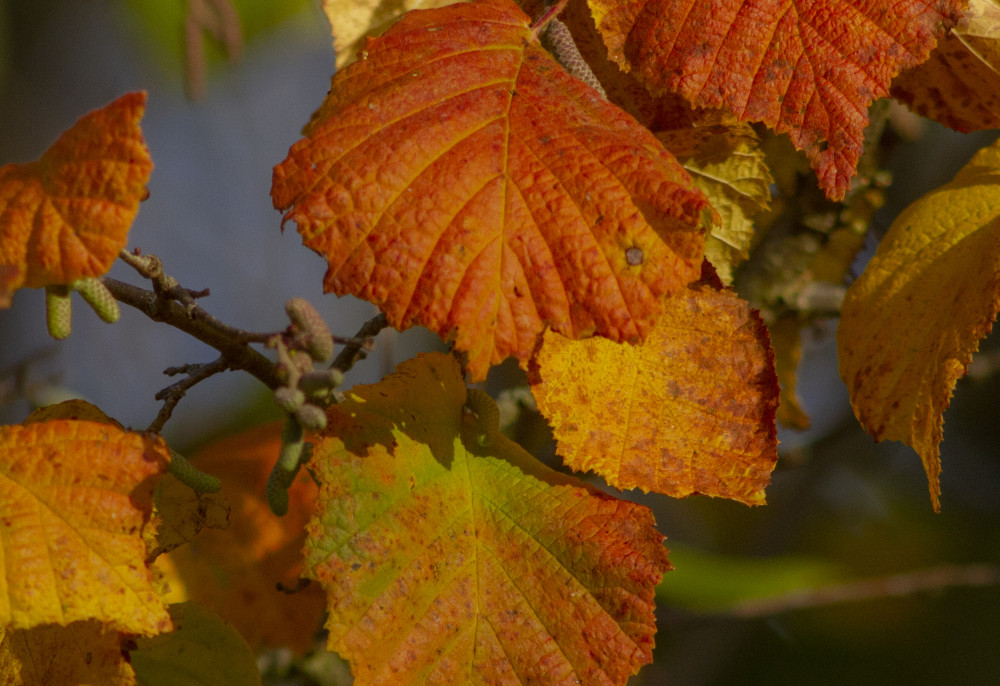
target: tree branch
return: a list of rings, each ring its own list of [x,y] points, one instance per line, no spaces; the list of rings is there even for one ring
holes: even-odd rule
[[[155,321],[164,322],[194,337],[220,352],[230,369],[238,369],[248,372],[272,390],[282,385],[273,362],[249,346],[247,341],[254,340],[255,335],[226,325],[205,312],[200,306],[191,307],[138,287],[104,276],[101,280],[118,301],[139,310]]]

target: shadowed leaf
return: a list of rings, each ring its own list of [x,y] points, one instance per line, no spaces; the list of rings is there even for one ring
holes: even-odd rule
[[[0,629],[0,683],[4,686],[74,686],[78,685],[111,686],[136,686],[135,673],[123,653],[123,635],[95,619],[70,623],[66,626],[48,624],[28,629]]]
[[[436,353],[403,363],[385,384],[357,387],[346,402],[330,408],[330,424],[314,453],[312,465],[322,486],[305,551],[309,575],[321,582],[329,595],[329,647],[350,660],[357,684],[410,683],[562,683],[621,684],[651,658],[654,627],[652,592],[669,564],[649,509],[609,496],[547,469],[493,429],[481,430],[495,404],[481,398],[479,422],[462,410],[467,394],[456,361]]]

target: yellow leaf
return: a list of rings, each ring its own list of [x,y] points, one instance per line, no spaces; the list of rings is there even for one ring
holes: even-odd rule
[[[804,324],[794,312],[781,317],[769,327],[772,343],[775,350],[775,364],[780,390],[780,400],[776,417],[778,422],[787,427],[803,430],[810,426],[810,419],[802,407],[797,392],[797,370],[802,354],[801,337]]]
[[[0,308],[8,306],[14,291],[21,287],[37,288],[49,285],[67,285],[83,278],[100,276],[107,272],[126,242],[128,232],[144,196],[152,165],[139,125],[145,106],[145,92],[128,93],[103,108],[87,114],[68,130],[35,162],[0,166]]]
[[[681,497],[695,493],[731,498],[750,505],[764,504],[764,491],[777,458],[774,420],[778,391],[767,330],[757,313],[730,291],[717,291],[701,284],[667,299],[663,316],[643,344],[632,346],[597,338],[573,341],[548,330],[531,364],[529,376],[539,409],[553,427],[558,452],[567,466],[580,471],[593,470],[618,489],[635,488]]]
[[[322,6],[331,25],[336,55],[336,66],[338,70],[346,66],[355,59],[367,36],[377,36],[383,32],[404,13],[416,9],[428,9],[454,4],[456,0],[322,0]]]
[[[918,200],[897,217],[862,275],[847,291],[838,332],[840,375],[847,386],[856,416],[876,440],[895,439],[914,447],[924,463],[934,510],[939,509],[940,442],[943,434],[943,416],[958,378],[964,374],[980,340],[990,331],[1000,303],[1000,142],[981,150],[952,181]]]
[[[748,256],[754,233],[753,217],[769,208],[772,177],[764,159],[764,152],[752,128],[744,123],[728,126],[701,126],[658,133],[657,137],[691,175],[695,186],[705,194],[721,219],[721,223],[715,226],[706,240],[705,255],[715,268],[724,284],[732,285],[734,268]]]
[[[126,432],[108,423],[76,420],[56,419],[27,426],[0,426],[0,557],[4,562],[0,577],[0,625],[16,628],[29,628],[47,623],[66,624],[77,620],[98,619],[121,631],[149,635],[171,628],[165,605],[155,589],[142,533],[150,519],[154,484],[169,463],[169,452],[163,441],[154,436]]]
[[[136,684],[135,673],[122,651],[122,635],[96,620],[74,622],[66,626],[44,625],[29,629],[0,629],[0,686],[132,686]]]

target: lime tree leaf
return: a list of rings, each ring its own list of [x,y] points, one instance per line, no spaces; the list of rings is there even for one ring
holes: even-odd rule
[[[272,200],[297,226],[305,244],[328,259],[325,290],[362,297],[378,305],[397,329],[423,324],[468,354],[468,370],[474,381],[511,354],[526,360],[545,325],[573,338],[595,334],[635,342],[648,332],[659,313],[661,298],[698,278],[711,211],[703,194],[692,186],[690,177],[648,130],[560,67],[539,45],[526,16],[509,0],[486,0],[409,13],[380,38],[366,42],[366,57],[335,74],[329,96],[273,176]]]
[[[159,437],[124,431],[113,424],[85,420],[53,419],[20,426],[0,426],[0,556],[5,563],[0,575],[0,624],[13,628],[28,628],[49,623],[64,625],[77,620],[96,619],[122,631],[148,636],[171,628],[166,606],[155,588],[142,533],[151,516],[153,487],[169,462],[169,450]]]
[[[191,459],[199,468],[219,477],[223,483],[220,495],[229,503],[231,509],[228,528],[204,529],[188,544],[171,551],[165,565],[173,594],[170,599],[196,600],[233,626],[254,649],[285,647],[303,654],[314,646],[316,633],[321,629],[326,596],[316,584],[295,593],[285,594],[276,585],[295,589],[302,569],[302,547],[305,540],[305,527],[311,515],[318,489],[304,469],[289,488],[289,512],[283,517],[273,517],[265,498],[268,475],[280,453],[282,421],[261,426],[210,444]],[[210,506],[214,500],[203,496],[201,500]],[[190,515],[197,521],[201,507]]]
[[[981,339],[990,331],[1000,303],[1000,142],[982,149],[949,183],[917,200],[895,220],[859,279],[847,290],[838,331],[840,375],[847,386],[855,414],[875,440],[895,439],[913,447],[921,457],[928,476],[931,499],[935,510],[939,509],[940,442],[943,436],[943,412],[948,406],[957,379],[964,374]]]
[[[13,292],[19,288],[69,284],[81,278],[100,276],[107,272],[126,242],[128,232],[144,196],[152,165],[139,125],[145,107],[146,93],[134,92],[84,116],[68,130],[35,162],[0,166],[0,307],[8,307]]]
[[[636,488],[681,497],[696,493],[729,498],[751,505],[764,504],[764,491],[777,458],[775,415],[779,392],[767,330],[757,312],[731,292],[700,283],[668,299],[661,320],[642,344],[633,346],[596,338],[574,341],[548,331],[528,370],[539,411],[548,419],[557,442],[557,451],[567,466],[580,471],[594,471],[618,489]]]
[[[125,656],[122,648],[124,639],[121,633],[96,620],[84,620],[63,626],[48,624],[28,629],[0,629],[0,684],[7,686],[97,685],[104,686],[136,686],[135,673]]]
[[[205,608],[194,602],[170,605],[169,611],[175,627],[173,631],[149,638],[139,638],[136,649],[130,651],[130,659],[140,684],[146,686],[259,686],[261,681],[254,653],[236,630]]]
[[[888,93],[891,79],[903,69],[924,62],[940,36],[956,23],[967,0],[944,0],[937,2],[870,0],[723,0],[712,2],[697,0],[588,0],[596,23],[608,48],[610,57],[625,70],[634,72],[654,93],[677,92],[699,107],[727,107],[743,121],[758,121],[790,137],[797,148],[805,151],[825,193],[833,200],[843,199],[860,157],[869,104]]]
[[[329,409],[329,426],[315,448],[310,465],[322,485],[305,549],[307,574],[321,583],[329,595],[329,647],[350,660],[357,684],[412,683],[552,683],[621,684],[651,658],[654,631],[653,590],[670,564],[648,508],[606,495],[545,468],[489,425],[494,403],[478,404],[479,419],[462,410],[467,394],[456,360],[434,353],[404,363],[379,384],[355,388],[346,401]]]
[[[892,84],[892,95],[918,113],[962,132],[996,128],[1000,128],[1000,4],[995,0],[971,0],[969,9],[957,26],[941,43],[925,63],[900,75]]]

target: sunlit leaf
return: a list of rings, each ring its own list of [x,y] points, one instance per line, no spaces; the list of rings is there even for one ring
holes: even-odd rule
[[[969,11],[932,54],[927,62],[900,75],[892,84],[892,95],[920,114],[963,132],[1000,127],[1000,4],[995,0],[971,0]]]
[[[146,100],[144,92],[128,93],[103,108],[87,114],[65,133],[35,162],[0,166],[0,307],[8,307],[13,292],[19,288],[71,283],[82,278],[104,275],[126,244],[127,235],[144,195],[152,164],[139,127]]]
[[[149,638],[140,638],[135,649],[130,652],[130,659],[141,686],[255,686],[261,683],[254,653],[236,630],[196,602],[170,605],[170,614],[175,626],[173,631]]]
[[[538,407],[553,428],[558,452],[567,466],[580,471],[594,471],[620,489],[636,488],[680,497],[695,493],[731,498],[751,505],[764,504],[764,491],[778,455],[774,420],[778,391],[767,330],[757,313],[730,291],[720,291],[708,286],[695,286],[668,299],[662,318],[643,344],[632,346],[595,338],[576,342],[549,331],[531,364],[529,376]]]
[[[712,230],[706,242],[705,255],[715,268],[724,284],[732,285],[734,267],[747,258],[754,233],[753,216],[768,209],[770,200],[769,186],[773,181],[757,137],[751,128],[746,124],[731,126],[700,126],[658,133],[657,136],[691,175],[696,186],[705,193],[721,220]]]
[[[170,577],[177,597],[197,600],[234,626],[253,648],[287,646],[298,652],[305,652],[313,646],[314,636],[320,628],[326,598],[315,584],[296,593],[286,594],[276,588],[278,582],[291,589],[296,588],[302,564],[301,550],[305,539],[305,526],[311,514],[317,488],[304,469],[289,489],[290,511],[283,517],[275,517],[267,505],[265,490],[268,475],[280,452],[281,422],[262,426],[212,444],[191,459],[195,466],[222,479],[222,495],[231,506],[230,525],[225,530],[205,529],[189,543],[171,552],[168,557],[174,569]]]
[[[66,626],[48,624],[28,629],[0,629],[0,683],[4,686],[72,686],[83,685],[106,686],[136,686],[135,673],[123,653],[123,635],[95,619],[70,623]]]
[[[164,603],[154,587],[142,533],[151,515],[154,483],[169,463],[169,452],[165,444],[155,436],[126,432],[111,424],[91,421],[58,419],[21,426],[0,426],[0,556],[5,562],[0,578],[0,625],[24,629],[49,623],[64,624],[83,619],[98,619],[121,631],[149,635],[171,628]]]
[[[661,297],[698,278],[710,209],[681,167],[650,132],[565,71],[538,45],[525,16],[508,0],[494,0],[412,12],[381,37],[367,42],[367,57],[335,75],[330,95],[286,160],[275,168],[271,198],[296,224],[305,244],[328,259],[325,290],[359,296],[378,304],[394,327],[427,326],[467,353],[471,379],[482,379],[489,367],[511,355],[526,359],[545,324],[571,337],[599,334],[615,340],[638,340],[650,329],[660,310]]]
[[[456,0],[321,0],[322,8],[331,24],[336,54],[336,67],[341,69],[354,60],[363,45],[365,37],[379,35],[404,13],[416,9],[429,9],[451,4]]]
[[[706,2],[699,0],[587,0],[613,60],[626,70],[635,72],[654,93],[674,90],[698,106],[727,107],[745,121],[759,121],[790,136],[796,147],[806,152],[825,192],[833,199],[843,199],[861,153],[863,131],[868,122],[867,108],[875,99],[887,95],[890,81],[900,70],[924,62],[939,37],[957,22],[965,0],[889,2],[885,0],[721,0]]]
[[[848,388],[856,416],[875,439],[896,439],[913,447],[923,460],[934,508],[939,508],[940,443],[943,435],[943,412],[947,408],[957,379],[964,374],[980,341],[990,330],[1000,303],[1000,143],[996,143],[980,151],[951,182],[924,196],[901,213],[880,243],[876,255],[848,291],[838,331],[840,374]]]
[[[608,496],[547,469],[492,428],[482,429],[491,408],[485,405],[478,420],[462,410],[467,394],[456,361],[436,353],[405,362],[379,384],[354,388],[347,401],[330,409],[330,424],[311,462],[321,485],[316,517],[310,522],[306,553],[308,574],[322,583],[329,596],[329,647],[350,660],[357,684],[412,683],[622,683],[651,657],[654,627],[652,592],[669,564],[648,508]]]

